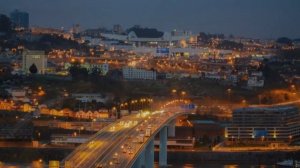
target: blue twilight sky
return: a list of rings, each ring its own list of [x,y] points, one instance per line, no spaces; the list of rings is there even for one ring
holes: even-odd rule
[[[231,34],[248,37],[269,38],[276,38],[280,36],[286,36],[292,38],[300,38],[300,0],[0,0],[0,13],[8,14],[15,9],[26,11],[30,13],[30,25],[35,26],[64,27],[68,28],[74,24],[79,23],[82,28],[89,28],[106,27],[111,28],[113,24],[120,24],[126,28],[136,24],[149,27],[155,27],[161,30],[168,31],[172,29],[187,30],[191,30],[194,32],[204,31],[203,32]]]

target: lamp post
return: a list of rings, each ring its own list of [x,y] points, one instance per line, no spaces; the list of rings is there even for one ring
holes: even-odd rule
[[[96,121],[95,117],[92,121],[91,126],[91,131],[94,131],[94,122],[96,122]]]
[[[79,129],[79,136],[82,129],[83,131],[84,129],[84,127],[82,125]]]
[[[177,90],[176,89],[172,89],[172,94],[176,94]]]
[[[185,91],[181,91],[181,95],[183,98],[186,94],[186,92]]]
[[[289,135],[289,143],[293,142],[292,141],[292,135]]]

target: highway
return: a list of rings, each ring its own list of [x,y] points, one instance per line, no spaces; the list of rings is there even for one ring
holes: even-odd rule
[[[161,128],[179,115],[186,113],[187,109],[185,111],[178,107],[174,107],[163,110],[151,112],[141,112],[137,114],[133,114],[129,116],[124,117],[109,125],[101,130],[92,137],[85,143],[81,145],[77,148],[63,161],[65,168],[71,167],[74,168],[78,168],[82,167],[89,168],[96,167],[101,168],[110,167],[121,167],[119,168],[131,167],[136,159],[146,146],[150,140],[154,139],[154,135],[158,133]]]

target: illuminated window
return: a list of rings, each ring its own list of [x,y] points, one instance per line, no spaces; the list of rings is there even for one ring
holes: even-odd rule
[[[32,58],[35,59],[40,59],[40,55],[33,55]]]

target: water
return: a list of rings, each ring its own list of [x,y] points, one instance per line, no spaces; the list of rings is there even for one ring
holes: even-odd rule
[[[168,164],[168,168],[276,168],[276,166],[274,165],[258,165],[240,164],[228,164],[210,163],[204,163],[200,164],[191,163],[193,164],[186,163],[182,164],[178,163],[174,163],[172,164]],[[158,164],[156,162],[155,168],[158,168]]]
[[[172,164],[168,164],[168,168],[276,168],[276,166],[274,165],[258,165],[240,164],[228,164],[210,163],[170,163]],[[0,165],[1,168],[30,168],[34,167],[35,168],[44,168],[48,167],[48,165],[41,163],[33,163],[31,164],[8,164],[2,165],[4,167],[1,167],[1,164]],[[159,168],[158,165],[158,163],[155,163],[155,168]]]

